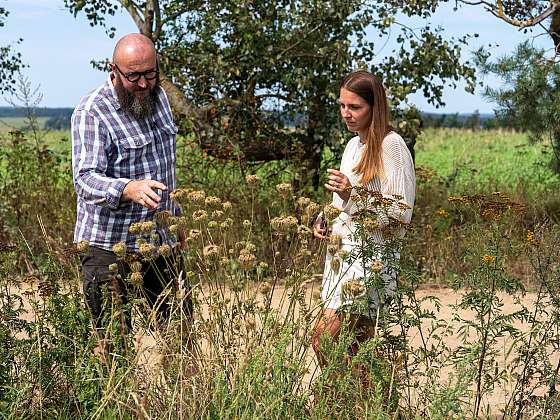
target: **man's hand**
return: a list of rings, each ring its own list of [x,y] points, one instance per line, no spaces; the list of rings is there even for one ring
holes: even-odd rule
[[[155,191],[157,189],[164,191],[168,188],[163,184],[154,180],[144,179],[146,180],[133,180],[128,183],[123,190],[122,197],[125,200],[130,200],[139,204],[152,210],[156,209],[158,204],[161,199]]]

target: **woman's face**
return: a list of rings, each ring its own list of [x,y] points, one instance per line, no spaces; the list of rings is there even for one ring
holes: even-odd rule
[[[367,101],[358,95],[344,88],[341,87],[339,101],[341,115],[346,124],[349,131],[358,132],[367,130],[371,121],[371,114],[372,108]]]

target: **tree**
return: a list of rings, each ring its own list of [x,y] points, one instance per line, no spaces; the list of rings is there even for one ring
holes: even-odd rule
[[[14,93],[14,86],[16,82],[15,76],[23,66],[20,53],[15,51],[12,43],[7,45],[0,45],[0,94],[9,93]],[[3,28],[9,13],[5,8],[0,7],[0,28]],[[23,40],[19,39],[16,44],[21,42]]]
[[[218,156],[227,157],[232,153],[243,159],[264,160],[298,156],[313,170],[318,168],[323,147],[327,145],[336,150],[340,149],[342,128],[337,115],[338,84],[343,76],[356,67],[366,67],[383,78],[397,116],[407,114],[407,96],[421,90],[435,106],[443,106],[442,93],[445,85],[455,86],[460,79],[466,80],[468,91],[474,91],[475,78],[473,66],[460,63],[460,46],[468,39],[444,40],[440,30],[427,26],[417,31],[397,23],[397,16],[431,16],[439,2],[431,0],[408,1],[314,0],[185,0],[65,0],[65,5],[75,15],[84,12],[91,24],[104,26],[111,36],[115,31],[109,24],[110,16],[120,9],[127,10],[141,32],[155,41],[159,52],[162,80],[175,112],[182,117],[182,128],[193,129],[202,145]],[[398,48],[383,58],[376,53],[381,48],[368,38],[368,31],[377,31],[382,46],[389,31],[398,31]],[[407,140],[419,133],[410,131]]]
[[[529,33],[533,28],[539,28],[549,35],[551,40],[551,47],[549,51],[532,46],[528,40],[517,47],[513,54],[491,61],[489,52],[482,50],[478,51],[476,63],[483,73],[492,73],[500,77],[504,82],[503,86],[496,89],[489,87],[485,88],[485,95],[498,104],[496,113],[502,124],[519,129],[528,131],[530,140],[534,143],[547,139],[551,140],[553,155],[550,167],[560,173],[560,128],[558,124],[560,113],[560,65],[558,61],[560,50],[560,1],[525,0],[521,1],[472,1],[462,0],[463,4],[483,4],[488,11],[498,18]],[[548,18],[548,26],[544,26]]]

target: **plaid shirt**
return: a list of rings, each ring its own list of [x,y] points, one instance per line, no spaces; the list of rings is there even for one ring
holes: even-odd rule
[[[155,212],[168,210],[175,215],[179,215],[179,208],[170,198],[170,192],[176,188],[175,164],[176,158],[176,129],[167,97],[162,88],[158,88],[158,100],[153,116],[140,120],[131,117],[121,109],[110,77],[103,85],[82,99],[72,115],[72,151],[73,177],[77,198],[77,220],[74,236],[75,243],[86,239],[92,245],[107,250],[120,241],[125,241],[128,247],[137,251],[136,236],[127,232],[131,223],[153,219]],[[155,190],[162,199],[154,212],[134,202],[120,202],[123,190],[129,180],[155,179],[168,187],[166,191]],[[168,238],[165,232],[157,227],[161,242],[173,244],[176,238]]]

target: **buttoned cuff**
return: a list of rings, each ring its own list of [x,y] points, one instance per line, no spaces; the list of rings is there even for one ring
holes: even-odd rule
[[[108,189],[107,188],[106,199],[107,207],[112,210],[116,210],[119,207],[123,191],[126,186],[131,180],[131,179],[122,178],[118,178],[111,182]]]

